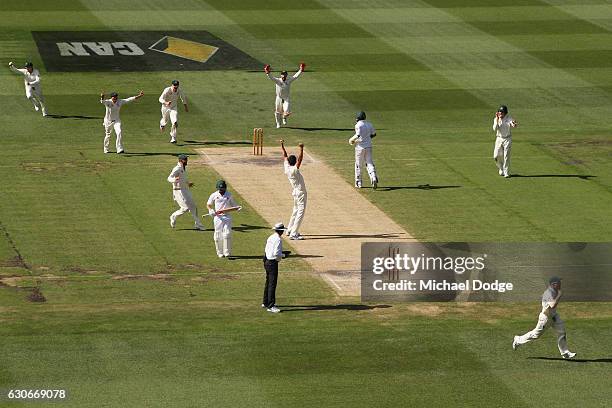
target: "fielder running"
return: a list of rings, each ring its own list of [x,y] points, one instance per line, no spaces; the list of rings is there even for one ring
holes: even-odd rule
[[[291,115],[290,98],[290,89],[291,83],[299,77],[303,73],[306,66],[305,63],[300,63],[298,71],[292,76],[288,78],[288,72],[286,71],[281,72],[281,76],[277,78],[270,75],[271,69],[270,65],[265,64],[264,70],[269,79],[273,81],[276,85],[275,116],[276,128],[281,128],[281,120],[283,125],[287,125],[287,117]]]
[[[175,228],[177,218],[189,211],[194,219],[196,229],[201,230],[205,229],[198,216],[198,211],[195,203],[192,197],[190,189],[195,184],[188,181],[186,171],[188,163],[188,156],[182,154],[178,156],[178,163],[172,170],[167,179],[172,184],[173,190],[173,199],[179,206],[178,210],[171,214],[170,219],[170,224],[171,228]]]
[[[124,154],[124,149],[122,143],[122,132],[120,114],[120,110],[123,105],[131,102],[142,97],[144,94],[141,90],[138,95],[123,99],[118,99],[118,94],[115,92],[111,93],[111,99],[104,99],[105,97],[104,92],[100,96],[100,103],[105,105],[106,110],[103,125],[105,129],[104,148],[104,153],[109,153],[110,139],[112,130],[115,129],[116,141],[116,150],[117,154]]]
[[[307,200],[307,193],[304,180],[301,174],[300,169],[304,153],[304,143],[299,143],[300,152],[298,158],[294,155],[288,156],[284,144],[284,140],[280,140],[281,148],[283,153],[284,163],[284,171],[287,176],[292,188],[293,204],[293,211],[287,229],[287,235],[293,240],[300,240],[304,239],[299,230],[304,217]]]
[[[512,128],[518,127],[518,123],[509,115],[507,106],[503,105],[499,107],[493,120],[493,131],[496,132],[496,140],[493,155],[495,161],[498,169],[498,174],[506,178],[510,178],[510,165],[512,141],[511,127]]]
[[[179,80],[173,80],[172,85],[164,89],[159,98],[159,102],[162,104],[161,109],[160,132],[163,132],[169,118],[172,125],[170,131],[170,143],[176,144],[176,140],[178,124],[178,115],[177,100],[180,99],[184,106],[185,112],[189,112],[186,98],[183,92],[179,87]]]
[[[372,140],[370,140],[376,136],[376,131],[372,124],[366,120],[366,113],[362,111],[356,115],[355,133],[356,134],[349,139],[349,145],[355,145],[355,188],[362,188],[361,170],[364,159],[370,180],[373,189],[376,189],[378,185],[378,179],[375,166],[372,157]]]
[[[515,351],[519,346],[534,340],[540,337],[549,321],[557,333],[558,349],[564,359],[571,359],[575,357],[576,353],[572,352],[568,349],[564,323],[558,314],[556,309],[561,297],[561,279],[557,277],[552,277],[549,281],[549,286],[543,294],[542,299],[542,310],[539,316],[538,322],[535,328],[521,336],[514,336],[512,347]]]
[[[33,68],[33,63],[28,61],[22,69],[15,68],[13,62],[9,62],[10,69],[16,73],[23,75],[25,88],[26,98],[32,102],[36,111],[42,110],[42,117],[47,116],[47,111],[44,103],[44,99],[40,82],[40,74],[38,70]]]
[[[210,215],[214,217],[214,240],[217,254],[219,258],[231,256],[231,246],[232,221],[231,216],[222,210],[238,206],[233,199],[231,194],[227,190],[227,186],[225,180],[219,180],[216,184],[217,191],[211,194],[208,200],[207,205]]]

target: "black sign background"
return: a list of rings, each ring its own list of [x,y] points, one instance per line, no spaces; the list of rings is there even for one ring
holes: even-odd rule
[[[206,31],[66,31],[62,32],[50,31],[36,31],[32,34],[46,68],[47,72],[98,72],[171,71],[234,70],[254,70],[259,69],[264,65],[249,55]],[[146,54],[138,56],[130,56],[120,55],[116,51],[114,56],[99,56],[92,52],[90,56],[61,56],[56,43],[61,42],[119,42],[121,41],[132,42],[138,45]],[[198,62],[148,49],[154,44],[165,36],[171,36],[200,43],[216,46],[220,49],[205,63]]]

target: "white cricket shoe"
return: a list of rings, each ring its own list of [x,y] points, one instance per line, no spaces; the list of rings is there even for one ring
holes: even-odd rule
[[[505,178],[509,178],[512,176],[508,173],[507,173],[502,176]]]
[[[37,113],[40,109],[38,105],[34,105],[35,110]]]
[[[285,116],[282,120],[283,125],[287,125],[287,120]]]
[[[265,309],[269,312],[274,313],[280,313],[281,311],[278,307],[274,306],[273,306],[270,308]]]
[[[362,188],[362,183],[360,182],[355,182],[355,187],[358,188]]]
[[[278,124],[276,126],[277,130],[279,128],[281,128],[281,126],[282,125]]]
[[[289,239],[290,238],[292,240],[303,240],[304,238],[301,234],[297,233],[297,234],[290,235]]]
[[[512,345],[512,349],[515,350],[521,345],[517,342],[518,336],[514,336]]]
[[[502,176],[504,175],[503,170],[499,169],[498,172],[499,175]]]
[[[176,220],[171,217],[170,218],[170,224],[171,228],[175,228],[176,224]]]
[[[573,359],[576,355],[576,353],[574,352],[569,351],[566,353],[562,354],[563,359]]]
[[[203,225],[197,225],[196,224],[195,229],[202,231],[206,230],[205,229],[205,226]]]

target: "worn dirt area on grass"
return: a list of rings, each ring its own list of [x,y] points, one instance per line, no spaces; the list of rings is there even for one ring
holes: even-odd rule
[[[287,241],[305,261],[330,284],[340,296],[360,296],[360,271],[361,243],[369,242],[416,241],[413,237],[357,191],[325,163],[305,151],[301,171],[306,183],[308,198],[305,217],[300,230],[305,239],[301,241]],[[292,211],[293,201],[290,184],[285,175],[280,149],[275,148],[273,152],[267,151],[261,156],[252,156],[250,147],[198,148],[199,158],[192,161],[192,165],[202,164],[209,165],[225,179],[230,191],[237,191],[266,221],[271,226],[280,221],[287,225]]]

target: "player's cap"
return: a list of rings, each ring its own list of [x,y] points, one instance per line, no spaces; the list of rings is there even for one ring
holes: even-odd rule
[[[188,160],[188,156],[184,154],[180,154],[178,157],[178,160]]]
[[[366,113],[363,111],[361,111],[356,114],[356,120],[365,120],[366,118]]]
[[[216,184],[216,188],[217,190],[222,189],[226,189],[227,187],[226,182],[223,180],[218,180]]]
[[[287,230],[282,222],[277,222],[272,229],[276,231],[282,231]]]
[[[33,63],[30,61],[26,61],[25,63],[25,67],[33,67]]]
[[[561,278],[557,277],[558,276],[554,276],[549,279],[549,284],[558,283],[562,282],[561,281]]]
[[[288,74],[288,72],[286,71],[282,71],[281,74],[281,76],[287,76]]]
[[[178,80],[174,80],[170,83],[172,83],[172,85],[177,86],[179,86],[179,82]]]
[[[497,112],[500,112],[506,114],[508,113],[508,109],[507,106],[503,105],[502,105],[498,108]]]
[[[118,93],[117,92],[113,92],[109,95],[112,97],[118,97]]]

